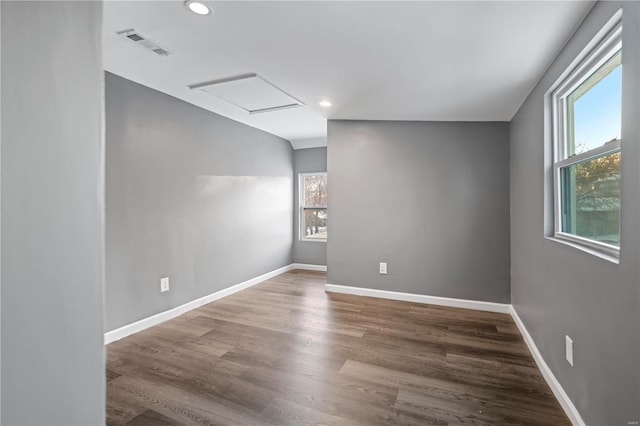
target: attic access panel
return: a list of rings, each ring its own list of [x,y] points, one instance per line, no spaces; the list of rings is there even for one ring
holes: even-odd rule
[[[304,106],[303,102],[290,95],[255,73],[251,73],[187,86],[192,90],[199,89],[208,94],[223,100],[246,111],[250,114],[254,114],[267,112]]]

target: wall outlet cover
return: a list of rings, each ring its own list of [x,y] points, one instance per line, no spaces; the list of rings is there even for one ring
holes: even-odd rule
[[[169,278],[167,277],[163,278],[161,278],[161,281],[160,286],[161,292],[165,292],[169,291]]]
[[[573,347],[573,340],[567,335],[565,336],[566,350],[566,359],[569,364],[573,367],[574,366]]]
[[[380,262],[379,267],[379,273],[382,274],[387,274],[387,263],[385,262]]]

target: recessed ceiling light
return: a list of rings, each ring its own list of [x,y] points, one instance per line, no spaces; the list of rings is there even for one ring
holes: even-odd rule
[[[192,0],[188,0],[183,4],[190,10],[194,13],[200,15],[208,15],[212,12],[210,8],[208,6],[201,2]]]
[[[327,100],[323,100],[319,102],[319,105],[323,107],[329,107],[333,104]]]

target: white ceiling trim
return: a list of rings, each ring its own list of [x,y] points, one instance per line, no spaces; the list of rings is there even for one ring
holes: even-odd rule
[[[320,147],[327,147],[327,137],[319,137],[317,138],[312,138],[292,140],[290,142],[294,150],[313,148]]]

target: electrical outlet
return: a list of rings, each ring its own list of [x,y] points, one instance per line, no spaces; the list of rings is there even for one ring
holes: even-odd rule
[[[165,292],[169,291],[169,277],[164,277],[166,278],[161,278],[160,287],[161,292]]]
[[[387,274],[387,263],[385,262],[380,262],[379,267],[379,273],[382,274]]]
[[[573,347],[573,340],[567,335],[565,336],[566,350],[566,359],[569,364],[573,367],[574,365],[574,359],[573,352],[574,354]]]

